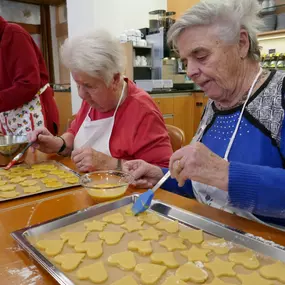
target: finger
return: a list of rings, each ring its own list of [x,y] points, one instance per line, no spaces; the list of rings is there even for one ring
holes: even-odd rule
[[[188,178],[187,172],[184,168],[176,178],[179,187],[183,187],[185,183]]]
[[[148,188],[149,188],[153,185],[150,183],[145,179],[140,179],[136,181],[132,184],[137,188],[145,188],[143,189]]]
[[[169,169],[171,169],[172,168],[175,161],[180,160],[181,160],[184,155],[184,154],[182,150],[183,149],[180,149],[174,153],[171,157],[169,163]]]
[[[72,159],[75,164],[76,162],[76,164],[82,161],[86,156],[87,155],[83,152],[79,152],[81,153],[73,154],[71,158]]]
[[[74,159],[72,158],[79,154],[83,152],[84,148],[76,148],[78,149],[74,149],[71,154],[71,158]]]
[[[141,178],[146,175],[147,171],[147,166],[145,165],[139,165],[141,166],[137,166],[139,167],[135,169],[134,168],[131,174],[134,178],[136,180],[137,180]]]
[[[171,178],[177,178],[180,173],[181,172],[183,168],[181,166],[181,162],[180,160],[176,160],[172,165],[172,168],[170,168]]]
[[[38,140],[38,136],[41,135],[48,136],[52,136],[50,132],[45,128],[39,128],[33,131],[28,133],[27,138],[28,136],[29,141],[34,142]]]

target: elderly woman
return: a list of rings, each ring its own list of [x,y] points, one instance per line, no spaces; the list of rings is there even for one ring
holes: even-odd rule
[[[187,72],[194,82],[199,85],[209,98],[198,130],[190,145],[179,150],[171,156],[170,165],[171,177],[162,188],[191,198],[195,198],[200,202],[253,220],[278,225],[285,225],[285,132],[284,119],[285,97],[285,72],[262,70],[259,63],[260,55],[256,33],[261,23],[258,17],[259,6],[257,0],[204,0],[186,12],[171,28],[168,35],[169,42],[178,50],[179,54],[187,66]],[[162,169],[139,160],[125,163],[124,167],[135,176],[137,186],[150,187],[158,181],[168,169]]]
[[[80,109],[67,132],[59,137],[53,136],[45,129],[35,130],[29,137],[30,141],[36,141],[35,147],[45,153],[57,153],[71,156],[79,171],[88,172],[100,169],[116,169],[120,168],[122,160],[142,159],[158,166],[168,166],[169,161],[172,151],[167,131],[161,114],[150,96],[145,92],[137,87],[134,83],[123,76],[125,64],[124,57],[120,43],[105,31],[97,31],[92,33],[67,40],[62,47],[62,60],[71,71],[72,76],[77,84],[79,96],[83,101]]]

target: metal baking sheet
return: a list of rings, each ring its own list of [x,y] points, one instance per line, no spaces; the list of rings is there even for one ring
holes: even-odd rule
[[[285,261],[285,247],[279,245],[262,239],[211,220],[176,207],[169,205],[158,200],[153,200],[150,209],[155,212],[169,219],[177,220],[184,225],[189,227],[201,229],[206,233],[223,238],[228,241],[244,246],[264,255],[278,260]],[[27,253],[37,261],[45,270],[49,272],[58,283],[64,285],[73,285],[74,283],[62,272],[57,268],[36,248],[28,241],[27,237],[35,237],[40,235],[96,216],[110,211],[115,210],[134,202],[137,198],[139,196],[135,194],[116,201],[97,205],[78,211],[56,219],[52,220],[27,228],[22,229],[14,232],[11,235]]]
[[[68,184],[63,181],[65,180],[58,177],[57,178],[58,181],[63,183],[64,185],[60,187],[54,188],[41,187],[44,188],[44,189],[35,193],[21,193],[19,196],[11,198],[0,198],[0,203],[12,200],[19,199],[31,196],[59,190],[68,189],[72,187],[76,187],[80,186],[80,182],[73,184]],[[60,169],[62,169],[67,172],[73,173],[76,177],[80,178],[80,174],[61,163],[57,161],[53,160],[49,160],[51,161],[46,161],[39,163],[32,164],[32,165],[45,164],[52,164],[56,166]],[[24,166],[30,169],[31,165],[26,164],[23,164],[12,167],[15,168]],[[32,179],[34,180],[38,180],[40,181],[42,179]],[[50,175],[53,176],[55,175]]]

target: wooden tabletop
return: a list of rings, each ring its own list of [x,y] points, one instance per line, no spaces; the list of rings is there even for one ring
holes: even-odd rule
[[[72,212],[94,205],[94,201],[90,198],[84,189],[80,187],[75,187],[68,190],[57,191],[50,193],[35,195],[34,196],[0,203],[0,285],[10,284],[21,285],[57,284],[58,283],[24,252],[14,241],[9,234],[13,231],[65,215]],[[159,189],[156,193],[155,198],[165,202],[214,220],[275,242],[280,244],[285,245],[284,233],[251,221],[246,220],[201,204],[193,200],[182,197]],[[55,155],[46,155],[38,152],[36,153],[29,153],[25,163],[33,163],[50,159],[57,160],[74,169],[74,165],[69,158],[65,158]],[[126,195],[139,191],[135,189],[128,189]]]

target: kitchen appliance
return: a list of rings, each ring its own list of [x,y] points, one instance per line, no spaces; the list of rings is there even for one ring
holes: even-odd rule
[[[150,33],[154,33],[159,32],[159,29],[162,28],[166,27],[166,10],[155,10],[149,12],[149,31]]]

